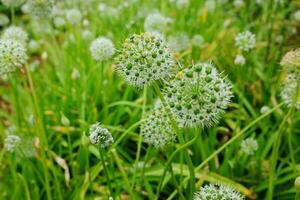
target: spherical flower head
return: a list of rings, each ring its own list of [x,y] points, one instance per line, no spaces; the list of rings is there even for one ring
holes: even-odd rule
[[[20,143],[21,140],[19,136],[15,135],[7,135],[4,142],[4,149],[7,151],[12,153]]]
[[[295,186],[298,191],[300,191],[300,176],[298,176],[295,180]]]
[[[208,11],[212,13],[213,12],[215,11],[216,5],[216,1],[214,0],[207,0],[205,3],[205,7]]]
[[[5,40],[1,39],[0,42],[0,76],[2,76],[9,73],[14,71],[18,68],[25,64],[27,58],[26,51],[23,45],[19,42],[11,40]]]
[[[292,50],[286,53],[282,59],[280,63],[284,68],[287,71],[299,71],[300,73],[300,48],[298,49]]]
[[[176,140],[176,137],[175,132],[172,127],[166,112],[162,107],[160,102],[158,102],[155,107],[151,112],[149,112],[144,122],[142,123],[141,128],[141,133],[143,136],[146,143],[153,145],[157,148],[162,148]]]
[[[168,47],[174,52],[180,52],[185,50],[189,48],[189,38],[186,34],[182,32],[178,32],[178,33],[172,35],[168,37]]]
[[[40,17],[46,17],[50,15],[51,15],[53,8],[54,4],[54,0],[29,0],[28,3],[28,7],[29,13],[30,13],[35,16]]]
[[[252,33],[250,31],[246,31],[241,33],[240,33],[236,36],[235,41],[235,45],[239,48],[244,51],[248,51],[254,48],[256,44],[256,36]]]
[[[64,18],[60,17],[56,17],[53,19],[53,23],[56,28],[61,28],[65,26],[66,24],[66,22]]]
[[[192,41],[192,44],[197,47],[202,47],[202,45],[203,45],[205,41],[202,35],[196,34],[198,35],[194,35],[191,41]]]
[[[98,122],[90,127],[90,137],[89,135],[90,141],[91,143],[100,147],[101,148],[105,148],[111,146],[114,141],[114,140],[111,133],[105,128],[103,128]]]
[[[234,0],[233,4],[235,8],[239,9],[245,5],[243,4],[245,4],[243,0]]]
[[[0,14],[0,26],[7,26],[5,25],[9,24],[10,21],[8,17],[4,14]]]
[[[66,11],[66,18],[68,22],[72,25],[76,25],[81,23],[82,18],[82,14],[81,11],[75,8],[71,9]]]
[[[242,195],[230,187],[228,186],[222,185],[210,184],[202,187],[201,187],[199,191],[195,193],[194,200],[243,200],[244,198]]]
[[[115,48],[114,45],[111,40],[105,37],[99,37],[91,43],[90,48],[91,57],[97,61],[103,61],[107,60],[113,56],[115,52]]]
[[[293,107],[297,109],[298,110],[300,110],[300,78],[299,73],[290,73],[288,74],[287,74],[285,79],[281,93],[281,97],[284,103],[289,107]]]
[[[21,43],[25,46],[28,39],[28,35],[27,32],[26,32],[20,27],[15,26],[11,26],[7,28],[6,28],[3,33],[1,38],[5,40],[13,40]]]
[[[252,138],[248,138],[244,140],[243,140],[241,144],[241,151],[247,155],[253,155],[256,150],[257,152],[258,146],[258,144],[256,140]]]
[[[173,21],[172,19],[164,16],[159,13],[152,13],[147,16],[144,23],[144,30],[147,32],[159,32],[161,33],[165,31]]]
[[[24,0],[1,0],[1,1],[5,6],[12,7],[17,7],[21,5],[23,2],[24,4]]]
[[[179,9],[183,9],[187,7],[188,7],[189,4],[189,0],[177,0],[176,3],[176,7]]]
[[[168,83],[164,91],[167,103],[176,120],[180,127],[194,127],[199,126],[203,127],[205,126],[209,127],[218,122],[220,117],[228,106],[232,97],[231,86],[224,77],[221,76],[213,65],[209,63],[200,63],[184,69],[179,73],[175,79]]]
[[[264,114],[270,111],[270,108],[267,106],[265,105],[261,107],[260,112],[262,114]]]
[[[158,34],[144,33],[136,36],[136,34],[125,40],[121,50],[116,58],[117,69],[130,85],[141,88],[147,85],[150,85],[153,81],[163,79],[169,77],[172,71],[175,62],[164,41]]]
[[[236,56],[234,62],[236,65],[241,65],[241,66],[245,64],[246,61],[243,55],[239,54],[237,55]]]

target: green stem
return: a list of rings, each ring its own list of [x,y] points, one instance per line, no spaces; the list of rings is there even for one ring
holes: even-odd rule
[[[142,140],[143,138],[141,133],[139,134],[138,145],[137,152],[134,166],[134,171],[132,183],[132,189],[134,189],[135,182],[136,180],[136,176],[138,169],[138,164],[140,157],[142,145]],[[143,105],[142,114],[142,118],[144,118],[146,108],[147,96],[147,87],[144,87],[143,98]]]
[[[107,181],[109,189],[109,194],[110,192],[109,196],[110,196],[114,193],[113,192],[110,181],[108,170],[105,163],[104,155],[103,155],[104,153],[102,148],[100,146],[99,148],[100,158],[102,163],[106,179],[107,179]]]
[[[168,109],[167,104],[162,93],[161,92],[159,87],[156,82],[153,85],[156,93],[160,99],[167,113],[169,119],[171,123],[172,127],[176,133],[180,144],[180,145],[184,146],[185,142],[183,135],[182,135],[177,123],[176,122],[170,110]],[[190,175],[190,193],[191,197],[194,193],[195,191],[195,176],[194,167],[190,156],[189,155],[187,150],[185,148],[183,152],[189,169]]]

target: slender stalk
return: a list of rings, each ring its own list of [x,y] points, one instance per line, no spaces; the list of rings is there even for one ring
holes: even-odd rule
[[[134,166],[134,171],[132,183],[132,189],[134,189],[135,182],[136,180],[136,176],[138,169],[138,164],[140,157],[142,145],[142,140],[143,138],[141,133],[139,134],[138,145],[137,152],[135,162],[134,164],[135,168]],[[142,114],[142,118],[144,118],[146,108],[147,96],[147,87],[144,87],[143,98],[143,103]]]
[[[185,142],[183,135],[181,133],[177,123],[176,122],[172,114],[168,108],[165,100],[163,96],[157,83],[154,83],[153,85],[156,93],[160,99],[167,113],[167,114],[172,126],[176,133],[180,144],[180,145],[184,146]],[[187,150],[185,148],[184,150],[184,154],[186,161],[187,162],[190,174],[190,195],[193,195],[195,191],[195,176],[194,167],[190,156],[189,155]]]
[[[113,192],[110,181],[108,170],[105,163],[104,153],[102,148],[100,146],[99,148],[100,158],[102,163],[106,179],[108,184],[110,196],[114,193]]]

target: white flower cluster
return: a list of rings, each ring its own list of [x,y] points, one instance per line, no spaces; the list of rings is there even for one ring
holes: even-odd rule
[[[123,47],[116,58],[117,69],[130,85],[137,87],[142,87],[151,84],[152,81],[163,79],[170,76],[173,67],[175,62],[164,41],[158,34],[144,33],[136,36],[136,34],[125,40]]]
[[[283,70],[285,74],[285,78],[283,84],[283,88],[281,92],[281,96],[283,100],[288,107],[294,107],[299,110],[300,110],[300,49],[295,49],[297,50],[288,51],[290,52],[286,53],[281,62],[282,67],[283,65]]]
[[[250,31],[246,31],[241,33],[240,33],[236,36],[235,41],[235,45],[239,48],[244,51],[248,51],[252,49],[256,46],[256,36],[252,33]]]
[[[5,40],[13,40],[19,42],[25,46],[28,40],[28,35],[26,31],[24,31],[21,27],[13,26],[9,26],[11,27],[6,28],[2,34],[2,36],[1,38]]]
[[[224,185],[208,184],[210,185],[206,185],[200,188],[200,191],[196,192],[195,197],[194,195],[194,200],[243,200],[244,198],[242,195],[230,187]]]
[[[244,140],[243,140],[241,144],[241,151],[247,155],[253,155],[256,150],[257,152],[258,146],[258,144],[256,140],[252,138],[248,138]]]
[[[111,146],[114,141],[114,140],[111,133],[105,128],[101,127],[99,123],[95,123],[97,124],[93,124],[90,128],[90,136],[89,134],[90,142],[93,144],[98,146],[102,148],[105,148]]]
[[[168,37],[168,47],[174,52],[180,52],[185,50],[189,48],[189,42],[190,42],[189,38],[186,34],[182,32],[178,32],[178,33],[172,35]]]
[[[176,78],[167,85],[164,92],[168,105],[180,127],[211,126],[215,123],[217,123],[221,115],[228,106],[232,96],[231,86],[226,79],[221,76],[213,65],[209,63],[194,64],[190,68],[186,68],[178,74]]]
[[[21,5],[23,2],[24,4],[24,0],[1,0],[1,1],[5,6],[12,7],[17,7]]]
[[[28,12],[33,15],[39,17],[46,17],[52,14],[53,9],[54,5],[54,0],[30,0],[26,3],[28,7]]]
[[[95,59],[97,61],[102,61],[107,60],[113,56],[115,52],[114,44],[113,44],[111,40],[105,37],[99,37],[91,43],[90,48],[90,52],[94,60]]]
[[[16,41],[12,40],[7,40],[1,39],[0,42],[0,76],[2,76],[9,73],[14,71],[18,68],[25,64],[27,58],[26,51],[23,45],[20,43]]]
[[[4,142],[4,149],[9,152],[14,152],[17,146],[20,144],[21,140],[19,136],[15,135],[7,135]]]
[[[164,16],[159,13],[152,13],[147,16],[144,23],[144,30],[147,32],[158,32],[160,33],[164,32],[173,21],[171,18],[167,17]]]
[[[6,17],[8,16],[4,14],[0,14],[0,26],[7,26],[5,25],[9,24],[10,21],[8,17]]]
[[[158,102],[155,107],[147,116],[144,122],[142,123],[141,128],[141,134],[143,135],[145,143],[151,144],[158,148],[162,148],[169,144],[170,143],[175,141],[176,140],[176,136],[175,132],[172,127],[168,117],[160,102]]]
[[[234,62],[236,65],[240,65],[243,66],[244,65],[246,61],[244,56],[240,54],[236,55]]]
[[[81,23],[82,18],[82,14],[81,11],[76,8],[72,8],[74,9],[70,9],[66,11],[66,18],[69,23],[69,24],[73,25],[77,25]]]

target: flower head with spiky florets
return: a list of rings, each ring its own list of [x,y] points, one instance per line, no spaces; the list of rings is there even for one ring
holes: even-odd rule
[[[144,122],[142,123],[141,128],[141,134],[143,135],[145,143],[151,144],[158,148],[162,148],[169,144],[170,143],[175,141],[176,137],[175,132],[172,127],[169,119],[166,112],[160,102],[158,101],[156,104],[154,109],[149,112]]]
[[[210,184],[202,187],[201,187],[199,191],[195,193],[194,200],[243,200],[244,198],[242,195],[233,189],[231,187],[219,184]]]
[[[54,5],[54,0],[29,0],[27,4],[28,4],[28,9],[29,13],[30,13],[35,16],[40,17],[46,17],[52,14],[53,9]]]
[[[248,51],[254,48],[256,44],[256,36],[252,33],[250,31],[246,31],[241,33],[240,33],[236,36],[235,41],[235,45],[239,48],[244,51]]]
[[[4,142],[5,142],[4,145],[4,149],[9,152],[14,152],[15,148],[19,145],[21,140],[19,136],[15,135],[7,135]]]
[[[26,43],[28,40],[28,36],[27,32],[26,32],[20,27],[15,26],[11,26],[7,28],[6,28],[2,34],[2,36],[1,38],[5,40],[13,40],[22,43],[24,45],[26,45]]]
[[[228,106],[232,96],[231,86],[224,77],[221,76],[213,65],[209,63],[194,64],[189,68],[183,69],[166,87],[164,91],[167,103],[169,107],[180,127],[211,126],[215,123],[217,123],[221,115]]]
[[[249,155],[253,155],[256,150],[257,152],[258,146],[257,140],[256,140],[252,138],[248,138],[244,140],[243,140],[241,144],[241,151],[246,154]]]
[[[160,32],[160,33],[164,32],[173,21],[172,19],[164,16],[159,13],[152,13],[147,16],[144,23],[144,30],[147,32]]]
[[[1,39],[0,42],[0,76],[7,74],[14,71],[18,68],[25,64],[27,58],[26,51],[23,45],[20,43],[16,41],[10,40],[5,40]]]
[[[175,62],[164,41],[159,35],[155,34],[148,33],[144,33],[136,36],[136,34],[125,40],[123,47],[116,58],[117,69],[126,80],[129,84],[140,88],[145,86],[151,84],[151,82],[169,77],[172,71]]]
[[[21,5],[23,2],[24,4],[24,0],[1,0],[1,1],[5,6],[12,7],[17,7]]]
[[[89,134],[90,142],[93,144],[98,146],[102,148],[105,148],[111,146],[114,141],[114,140],[111,133],[105,128],[104,128],[98,123],[94,124],[90,127],[90,136]]]
[[[94,60],[95,59],[97,61],[102,61],[107,60],[113,56],[115,52],[114,44],[113,44],[111,40],[105,37],[99,37],[91,43],[90,48],[90,52]]]

